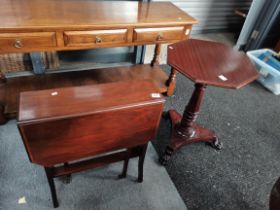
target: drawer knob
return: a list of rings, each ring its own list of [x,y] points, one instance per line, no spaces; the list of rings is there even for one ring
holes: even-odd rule
[[[22,48],[23,46],[22,42],[20,41],[22,40],[17,39],[15,42],[14,47],[18,49]]]
[[[97,36],[96,35],[95,42],[96,43],[101,43],[102,41],[101,37]]]
[[[163,39],[163,34],[161,33],[159,33],[156,38],[157,41],[159,41]]]

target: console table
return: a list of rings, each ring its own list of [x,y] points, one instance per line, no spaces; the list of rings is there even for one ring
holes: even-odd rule
[[[160,92],[167,92],[170,96],[173,92],[175,81],[168,78],[160,69],[158,65],[161,44],[179,41],[188,38],[193,25],[197,22],[194,18],[190,16],[169,2],[135,2],[113,1],[74,1],[62,0],[58,1],[54,0],[3,0],[0,9],[1,18],[0,29],[0,53],[32,52],[74,50],[142,45],[151,44],[156,44],[154,56],[151,65],[139,65],[135,67],[133,73],[128,70],[119,70],[111,69],[113,77],[106,77],[106,74],[100,70],[96,73],[97,77],[90,77],[91,83],[100,83],[131,79],[152,79],[155,84],[159,87]],[[77,85],[74,80],[65,82],[67,74],[63,75],[64,79],[63,82],[54,75],[46,78],[41,76],[10,78],[6,79],[5,75],[0,74],[0,122],[4,123],[8,117],[14,117],[18,109],[18,95],[22,91],[41,89],[46,89],[56,87]],[[79,80],[78,85],[85,84]],[[83,79],[88,83],[89,78]],[[52,80],[58,80],[54,84]],[[123,72],[120,76],[119,71]]]

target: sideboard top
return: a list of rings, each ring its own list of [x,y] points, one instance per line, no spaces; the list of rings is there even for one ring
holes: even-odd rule
[[[158,25],[191,24],[198,23],[195,19],[169,2],[143,2],[121,1],[95,1],[83,0],[84,1],[73,0],[1,0],[0,14],[1,14],[0,30],[11,30],[26,29],[67,28],[85,27],[98,26],[102,27],[107,26],[115,26],[117,27],[133,25],[139,26]]]

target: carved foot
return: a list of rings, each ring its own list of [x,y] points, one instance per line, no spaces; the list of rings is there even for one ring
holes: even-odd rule
[[[222,142],[219,141],[217,137],[210,143],[211,146],[217,150],[221,150],[223,146]]]
[[[67,184],[71,183],[72,179],[72,176],[70,175],[66,175],[63,180],[63,183]]]
[[[167,164],[167,163],[171,157],[171,156],[173,153],[173,149],[172,149],[169,147],[167,147],[164,154],[163,154],[161,158],[160,156],[159,162],[161,165],[166,166]]]

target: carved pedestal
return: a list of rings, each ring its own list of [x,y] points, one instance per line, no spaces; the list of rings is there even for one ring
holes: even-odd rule
[[[195,84],[195,89],[189,102],[185,109],[183,116],[182,116],[174,110],[170,110],[169,113],[172,125],[172,129],[171,140],[165,151],[164,155],[160,159],[160,163],[165,166],[167,162],[170,158],[173,152],[185,145],[197,142],[210,142],[213,147],[217,149],[222,149],[222,144],[218,140],[214,132],[211,130],[202,127],[195,123],[197,117],[202,99],[206,86],[202,84]]]
[[[169,89],[168,87],[167,95],[173,94],[176,72],[177,71],[187,78],[196,83],[194,92],[182,116],[174,110],[169,111],[172,124],[172,134],[170,143],[160,161],[163,164],[165,164],[173,152],[183,146],[191,143],[203,141],[205,142],[209,142],[217,149],[221,149],[221,144],[218,140],[214,132],[200,126],[195,123],[206,85],[210,85],[223,88],[238,89],[255,80],[258,76],[257,72],[247,56],[244,53],[236,51],[229,47],[220,43],[209,41],[191,39],[179,42],[178,42],[168,46],[168,50],[167,63],[173,68],[168,81]]]

